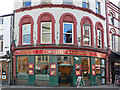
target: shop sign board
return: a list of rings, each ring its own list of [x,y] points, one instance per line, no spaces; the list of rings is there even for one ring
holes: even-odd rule
[[[34,75],[34,63],[29,63],[28,69],[29,67],[28,75]]]
[[[15,51],[15,55],[32,55],[45,54],[49,54],[56,55],[54,54],[59,55],[73,55],[86,56],[92,56],[102,58],[107,58],[107,55],[102,53],[87,51],[75,50],[71,50],[57,49],[36,49],[38,50],[35,49],[33,50],[19,50]]]
[[[56,76],[57,74],[57,68],[56,63],[50,63],[50,76]]]

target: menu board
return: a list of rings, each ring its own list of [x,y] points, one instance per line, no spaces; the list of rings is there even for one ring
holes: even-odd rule
[[[75,64],[75,74],[76,76],[80,76],[81,74],[81,64]]]
[[[51,63],[50,66],[50,75],[52,76],[56,76],[56,72],[57,68],[56,63]]]
[[[92,76],[95,76],[96,74],[95,65],[92,65]]]
[[[29,70],[28,75],[34,75],[34,63],[29,63],[29,67],[28,65]]]

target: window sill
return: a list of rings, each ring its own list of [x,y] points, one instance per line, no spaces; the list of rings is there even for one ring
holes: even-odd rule
[[[24,46],[34,46],[34,44],[21,44],[23,45],[19,45],[19,47]]]

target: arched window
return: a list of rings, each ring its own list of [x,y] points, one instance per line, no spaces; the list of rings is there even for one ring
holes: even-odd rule
[[[101,22],[97,22],[95,27],[96,31],[96,46],[97,48],[101,48],[104,49],[104,33],[103,24],[102,26]]]
[[[37,44],[55,44],[55,21],[53,15],[47,12],[43,13],[39,16],[37,23],[38,27],[38,29],[37,27],[38,31],[37,34],[38,32],[37,39]]]
[[[92,46],[93,48],[94,44],[94,38],[93,29],[93,25],[92,20],[88,17],[86,16],[82,18],[81,23],[81,45],[84,46]]]
[[[75,16],[69,13],[66,13],[62,15],[60,19],[60,44],[66,44],[77,45],[77,29],[76,24],[77,26],[76,18],[74,17]]]
[[[110,31],[111,35],[110,36],[111,41],[110,39],[111,45],[111,49],[114,50],[115,50],[116,46],[115,48],[116,44],[115,46],[116,41],[115,43],[116,38],[115,40],[115,38],[116,32],[114,28],[113,27]]]
[[[114,13],[112,12],[110,12],[111,17],[110,18],[112,26],[113,24],[114,26]]]
[[[33,25],[34,23],[32,17],[30,15],[26,15],[24,16],[20,19],[19,26],[19,44],[20,46],[25,45],[33,45],[34,44],[33,39]]]

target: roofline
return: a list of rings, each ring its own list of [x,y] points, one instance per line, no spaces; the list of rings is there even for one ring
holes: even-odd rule
[[[2,15],[0,17],[2,17],[13,16],[14,13],[10,14]]]
[[[115,6],[119,9],[120,9],[119,7],[110,1],[108,0],[108,2],[109,2]]]

